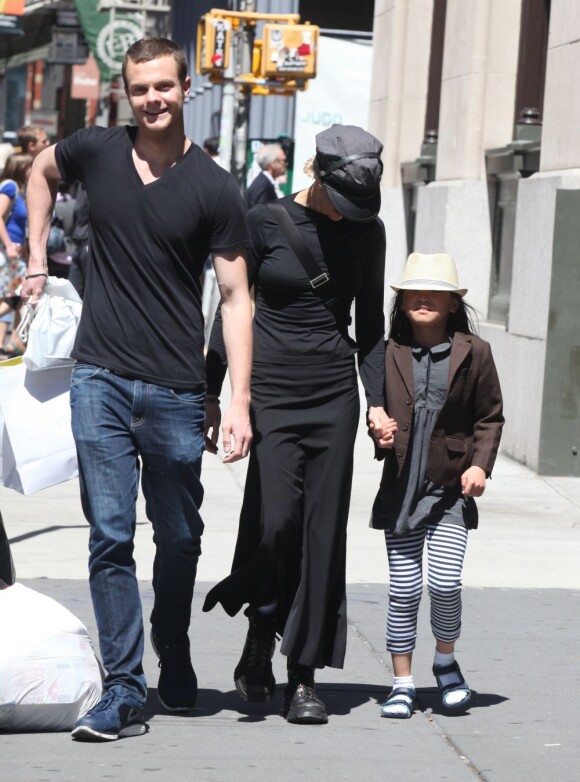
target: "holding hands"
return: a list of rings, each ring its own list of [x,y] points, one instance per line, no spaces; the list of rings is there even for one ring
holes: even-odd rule
[[[367,414],[367,419],[370,432],[373,439],[379,448],[392,448],[394,444],[394,437],[397,431],[397,426],[396,421],[388,416],[383,407],[369,407]]]

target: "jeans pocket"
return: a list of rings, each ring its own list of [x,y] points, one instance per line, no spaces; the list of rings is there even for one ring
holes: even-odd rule
[[[171,396],[178,401],[185,404],[198,405],[204,402],[205,392],[201,392],[193,390],[173,389],[168,389]]]
[[[71,378],[71,387],[77,386],[81,383],[94,377],[101,372],[101,368],[93,365],[79,362],[74,365]]]

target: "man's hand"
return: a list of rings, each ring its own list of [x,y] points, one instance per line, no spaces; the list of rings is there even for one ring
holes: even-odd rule
[[[388,416],[383,407],[369,407],[367,414],[368,426],[376,445],[380,448],[392,448],[394,444],[394,437],[397,431],[397,426],[396,421]]]
[[[484,470],[477,466],[472,466],[465,471],[461,477],[462,495],[468,497],[480,497],[484,492],[486,484],[486,475]]]
[[[205,420],[204,431],[205,447],[207,451],[213,454],[217,454],[218,450],[217,444],[219,433],[219,429],[221,421],[221,410],[219,400],[216,396],[211,395],[207,395],[205,402]],[[209,434],[211,430],[211,437]]]
[[[226,455],[222,463],[232,463],[246,457],[248,455],[253,436],[250,421],[249,412],[249,404],[232,403],[230,407],[224,416],[222,427],[223,448]]]
[[[20,294],[25,303],[34,297],[37,297],[31,303],[36,303],[43,294],[48,278],[46,274],[42,273],[37,276],[32,276],[25,279],[21,287],[21,292]]]

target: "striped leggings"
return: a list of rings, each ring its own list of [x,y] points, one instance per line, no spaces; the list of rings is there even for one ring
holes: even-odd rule
[[[389,604],[387,622],[386,649],[395,654],[404,654],[414,650],[417,632],[417,619],[423,584],[422,565],[424,542],[426,538],[428,559],[428,588],[431,608],[430,615],[432,631],[437,640],[451,644],[459,638],[461,625],[461,575],[467,540],[467,531],[462,525],[439,522],[426,525],[404,537],[396,537],[389,531],[385,531],[390,574]]]

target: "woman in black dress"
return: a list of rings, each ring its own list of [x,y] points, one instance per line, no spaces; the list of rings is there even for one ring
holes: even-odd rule
[[[314,689],[314,668],[343,666],[346,643],[346,531],[351,489],[354,444],[360,412],[355,353],[366,396],[368,419],[377,445],[391,446],[395,425],[384,412],[384,309],[385,228],[379,218],[382,143],[359,127],[335,125],[316,136],[316,156],[311,164],[314,181],[309,188],[270,205],[258,205],[247,214],[254,247],[249,259],[249,277],[256,293],[252,398],[254,436],[231,575],[215,586],[206,597],[204,610],[209,611],[219,602],[232,617],[248,602],[249,629],[242,656],[234,673],[235,685],[243,699],[254,702],[269,700],[275,690],[272,662],[276,633],[283,637],[281,652],[288,656],[288,683],[284,696],[284,714],[289,722],[326,723],[326,708]],[[208,405],[216,404],[226,365],[218,318],[208,353]],[[350,311],[354,299],[356,343],[349,335]],[[298,246],[283,221],[286,214],[299,233]],[[298,260],[311,254],[310,265]]]

